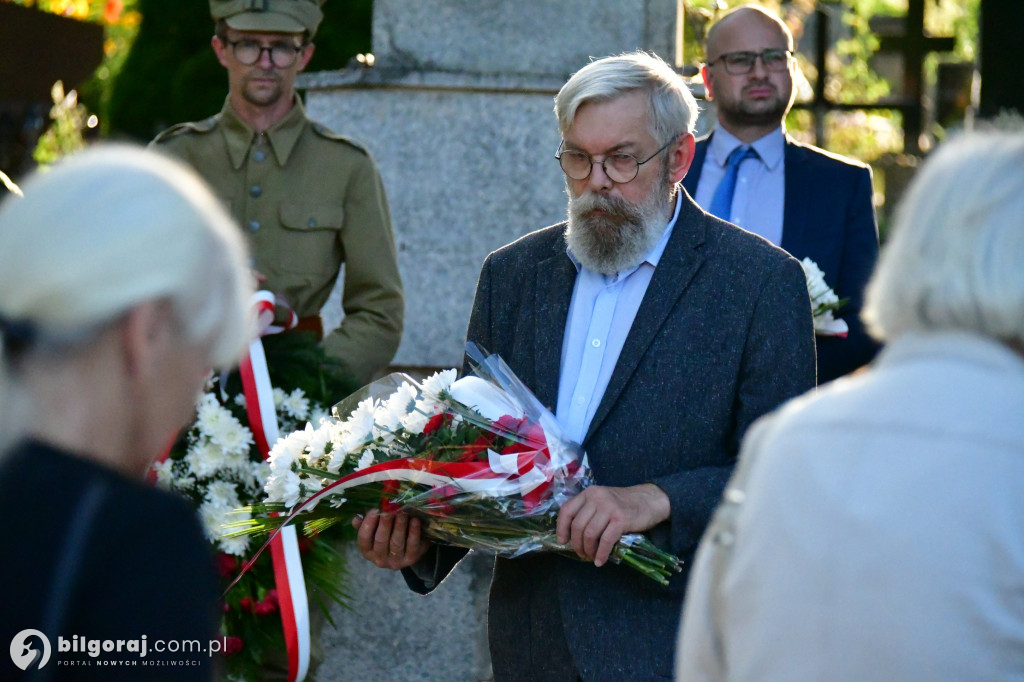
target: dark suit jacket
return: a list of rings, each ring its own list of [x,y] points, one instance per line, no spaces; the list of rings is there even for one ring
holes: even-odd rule
[[[786,195],[784,201],[782,248],[799,260],[809,256],[823,270],[827,282],[840,298],[849,297],[849,302],[836,314],[849,324],[850,332],[846,338],[817,337],[818,383],[835,379],[869,362],[879,348],[866,332],[860,318],[864,288],[878,257],[878,233],[872,201],[871,170],[867,165],[796,141],[787,136],[784,155]],[[710,135],[697,143],[695,157],[682,184],[691,195],[695,195],[710,140]]]
[[[814,341],[804,274],[797,262],[766,241],[706,214],[684,195],[679,218],[643,300],[584,443],[598,484],[624,487],[652,481],[664,490],[671,500],[671,519],[649,533],[688,562],[733,468],[742,435],[753,420],[814,385]],[[495,561],[488,621],[495,680],[558,680],[565,674],[550,663],[566,650],[583,679],[619,679],[626,673],[636,680],[670,678],[686,575],[678,575],[666,589],[626,568],[610,565],[603,567],[552,555],[528,555],[519,559]],[[536,231],[488,256],[481,271],[467,338],[501,356],[547,407],[556,408],[563,336],[577,273],[566,253],[563,224]]]

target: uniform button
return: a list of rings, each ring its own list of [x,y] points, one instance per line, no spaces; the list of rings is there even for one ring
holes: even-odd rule
[[[256,198],[260,197],[262,194],[262,187],[259,185],[253,185],[250,189],[250,193],[251,197]]]
[[[257,162],[263,162],[266,158],[265,152],[257,150],[253,154],[253,159]]]
[[[582,405],[585,403],[585,399],[583,396],[580,396],[576,397],[575,401],[577,405]]]
[[[260,229],[260,225],[259,221],[253,220],[248,223],[250,231],[255,232],[259,230]]]
[[[310,218],[307,224],[309,228],[315,228],[317,225],[315,218]]]
[[[591,341],[591,345],[596,348],[600,347],[601,343],[600,339],[595,338]]]

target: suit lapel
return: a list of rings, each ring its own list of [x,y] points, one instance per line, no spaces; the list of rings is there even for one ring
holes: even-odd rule
[[[655,271],[627,337],[605,392],[588,430],[587,439],[595,432],[609,413],[638,367],[646,352],[684,291],[703,263],[705,257],[700,247],[704,244],[708,219],[693,202],[684,196],[679,216],[670,239]]]
[[[557,248],[561,251],[537,263],[534,297],[535,323],[536,327],[534,353],[536,384],[533,388],[542,404],[554,411],[557,402],[561,354],[564,334],[577,273],[576,268],[566,254],[564,241],[559,239]]]
[[[805,234],[808,227],[808,188],[813,186],[813,178],[808,177],[805,151],[787,136],[784,151],[785,176],[784,181],[785,192],[782,242],[780,246],[789,253],[802,253],[805,240]]]

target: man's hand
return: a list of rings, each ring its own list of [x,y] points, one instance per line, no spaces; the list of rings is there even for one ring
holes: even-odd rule
[[[653,484],[648,483],[635,486],[622,488],[598,486],[589,487],[563,505],[558,515],[557,526],[557,538],[560,543],[570,543],[580,558],[593,561],[597,567],[606,563],[615,544],[624,533],[641,532],[649,529],[668,518],[670,513],[670,501],[665,492]]]
[[[376,509],[370,511],[362,518],[356,517],[351,524],[358,530],[357,543],[362,555],[378,567],[399,570],[413,565],[430,549],[430,542],[423,537],[421,523],[418,518],[413,518],[403,513],[385,514]]]

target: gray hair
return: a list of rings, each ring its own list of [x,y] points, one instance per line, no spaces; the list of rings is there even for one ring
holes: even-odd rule
[[[555,107],[560,133],[564,136],[572,125],[577,111],[584,103],[609,101],[634,91],[646,92],[649,99],[649,133],[661,143],[666,143],[674,136],[694,132],[698,108],[693,96],[680,76],[656,55],[638,51],[593,61],[575,73],[561,89],[555,98]]]
[[[0,380],[11,341],[20,340],[25,354],[44,349],[69,352],[137,305],[156,300],[168,300],[186,341],[206,347],[210,364],[223,367],[234,363],[244,348],[250,331],[248,302],[251,286],[245,247],[238,230],[215,197],[191,170],[158,154],[126,145],[98,146],[67,159],[46,172],[34,174],[23,186],[24,198],[4,203],[0,215],[0,314],[8,331],[13,328],[31,336],[31,341],[0,337]]]
[[[1020,347],[1024,342],[1024,218],[1024,137],[1022,133],[990,132],[964,135],[941,146],[919,170],[897,212],[891,239],[884,249],[876,271],[867,288],[863,316],[873,334],[882,339],[892,339],[904,333],[957,330],[973,332]]]

